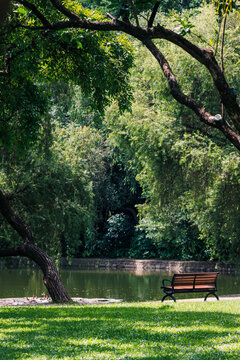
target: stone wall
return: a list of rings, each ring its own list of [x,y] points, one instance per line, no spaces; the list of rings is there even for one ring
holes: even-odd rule
[[[230,264],[226,265],[221,263],[201,261],[185,261],[163,260],[145,260],[123,259],[108,259],[96,258],[92,259],[84,258],[75,258],[68,260],[62,257],[61,262],[61,269],[78,270],[107,270],[130,271],[139,274],[147,272],[163,272],[167,274],[189,272],[208,272],[217,271],[222,274],[236,274],[239,270],[239,266],[235,266]],[[7,258],[7,261],[0,263],[0,268],[14,269],[21,268],[27,268],[31,267],[37,268],[33,262],[25,258],[15,257]]]
[[[109,270],[130,271],[138,273],[151,272],[155,271],[158,272],[172,273],[195,272],[208,272],[217,271],[223,274],[234,274],[239,270],[235,266],[230,264],[228,265],[214,262],[198,261],[184,261],[162,260],[145,260],[123,259],[105,259],[97,258],[93,259],[81,258],[72,258],[69,263],[66,259],[61,259],[61,266],[63,269],[82,270]]]

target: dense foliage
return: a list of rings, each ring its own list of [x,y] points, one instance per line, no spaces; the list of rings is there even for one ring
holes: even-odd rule
[[[0,76],[0,141],[2,167],[0,171],[1,186],[18,213],[23,215],[27,223],[33,230],[39,246],[53,256],[96,256],[174,259],[214,259],[224,261],[237,261],[240,253],[239,206],[240,196],[239,185],[240,173],[239,168],[240,156],[231,144],[216,130],[196,121],[195,115],[174,100],[159,69],[143,46],[129,40],[124,36],[115,34],[72,29],[37,33],[31,30],[12,25],[25,18],[27,24],[39,25],[31,12],[14,4],[12,18],[7,31],[2,35],[0,64],[2,68],[10,61],[11,67],[11,77]],[[172,11],[166,15],[168,0],[161,3],[162,11],[158,16],[164,24],[198,43],[202,47],[211,47],[215,50],[218,43],[218,23],[215,11],[212,6],[178,12],[177,2],[171,2]],[[214,113],[219,113],[219,98],[206,70],[175,46],[160,40],[156,40],[167,55],[185,93],[207,106]],[[239,13],[234,11],[228,19],[225,37],[225,73],[235,92],[240,93],[239,72],[239,42],[240,38]],[[99,20],[103,15],[91,9],[103,6],[119,16],[119,11],[132,12],[132,8],[124,2],[108,1],[85,1],[85,9],[77,2],[68,2],[84,18]],[[17,243],[18,237],[1,218],[0,246],[10,246]],[[153,2],[135,1],[137,11],[151,9]],[[49,19],[56,19],[56,13],[48,11]],[[133,53],[137,54],[130,79],[130,69],[133,64]],[[184,0],[185,9],[194,4]],[[132,99],[132,111],[124,112],[129,106]],[[45,2],[38,1],[43,9]]]
[[[135,92],[135,100],[132,113],[112,117],[114,106],[108,111],[107,120],[113,131],[112,138],[115,144],[128,153],[131,160],[131,166],[138,169],[137,179],[141,184],[146,201],[138,207],[141,218],[140,228],[145,230],[147,236],[157,248],[157,255],[164,258],[195,259],[211,258],[226,261],[236,261],[239,253],[239,181],[239,154],[216,131],[198,124],[191,113],[171,99],[163,79],[157,73],[157,66],[142,48],[142,54],[138,58],[132,76]],[[192,94],[203,102],[207,101],[211,107],[217,109],[219,105],[216,93],[209,83],[207,73],[202,69],[190,57],[186,57],[181,51],[168,45],[168,52],[181,84],[189,94]],[[240,37],[238,21],[240,15],[236,13],[229,19],[225,61],[227,74],[233,85],[239,92],[239,69],[233,66],[239,58],[239,50],[235,43]],[[199,37],[200,42],[216,42],[216,20],[212,8],[206,8],[193,19],[194,32],[191,36]],[[200,36],[204,30],[204,38]]]
[[[11,194],[15,194],[11,202],[15,209],[27,219],[27,223],[34,231],[38,245],[53,256],[64,256],[81,255],[84,248],[86,254],[94,255],[98,237],[103,235],[106,221],[110,211],[115,211],[131,201],[131,196],[127,189],[127,185],[123,185],[125,174],[121,174],[120,165],[113,165],[114,160],[112,150],[98,131],[86,126],[68,124],[63,127],[56,125],[50,139],[41,137],[41,142],[27,153],[24,159],[20,160],[6,153],[2,157],[2,162],[6,164],[1,170],[1,183],[11,200]],[[16,245],[19,240],[14,231],[1,218],[1,246]],[[44,152],[42,148],[44,140],[50,142]]]
[[[124,0],[120,1],[114,0],[86,0],[82,3],[86,6],[94,7],[97,6],[100,10],[105,11],[110,11],[115,17],[119,18],[134,18],[134,10],[138,14],[144,13],[149,16],[156,2],[155,0],[142,0],[128,1]],[[160,9],[166,13],[172,10],[182,11],[182,9],[194,8],[201,5],[201,0],[164,0],[160,2]]]
[[[74,82],[81,88],[83,95],[91,99],[91,106],[100,113],[113,97],[117,99],[121,110],[125,109],[129,106],[130,96],[128,81],[128,75],[132,62],[132,54],[131,47],[125,36],[107,33],[91,33],[74,29],[62,30],[53,33],[49,32],[38,32],[27,29],[28,25],[38,25],[33,13],[17,3],[13,3],[10,16],[1,32],[0,55],[0,67],[2,71],[0,78],[0,137],[0,145],[18,153],[23,152],[38,138],[40,127],[44,122],[49,109],[48,105],[49,95],[45,88],[40,85],[55,79]],[[102,16],[85,9],[79,3],[77,6],[83,17],[92,17],[99,20]],[[61,20],[58,13],[47,8],[49,19]],[[20,22],[24,23],[25,28],[18,26]],[[45,8],[44,2],[41,7]]]

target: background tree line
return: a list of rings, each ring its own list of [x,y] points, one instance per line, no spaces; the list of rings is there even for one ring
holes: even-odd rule
[[[212,259],[227,262],[236,262],[240,253],[239,232],[239,180],[240,176],[238,151],[216,130],[197,122],[192,113],[172,98],[163,77],[143,46],[133,41],[131,51],[137,54],[131,74],[131,84],[133,100],[131,112],[119,113],[117,102],[112,102],[103,114],[104,93],[93,101],[89,94],[97,91],[100,80],[92,83],[96,90],[86,88],[66,79],[61,65],[51,61],[41,70],[46,76],[57,70],[62,80],[41,81],[41,85],[30,83],[23,89],[31,93],[31,101],[23,106],[26,124],[21,122],[18,126],[26,126],[25,137],[21,138],[24,133],[17,128],[2,126],[1,131],[10,131],[1,138],[9,143],[1,150],[1,186],[8,194],[15,193],[12,203],[17,212],[23,214],[30,228],[34,229],[38,245],[53,257],[68,256],[95,256],[174,259]],[[186,93],[203,103],[207,102],[213,112],[219,105],[219,99],[206,71],[195,61],[176,46],[167,44],[159,39],[159,45],[168,55],[178,79]],[[161,12],[158,16],[168,28],[179,28],[179,24],[191,23],[192,29],[188,35],[201,45],[215,46],[218,37],[216,15],[212,5],[190,10],[183,10],[180,16],[177,8],[167,15]],[[234,89],[239,93],[239,44],[240,36],[238,12],[233,12],[229,18],[225,37],[225,72]],[[17,82],[7,84],[15,90],[9,108],[19,112],[27,97]],[[17,244],[19,236],[1,219],[1,247]],[[47,106],[49,114],[39,126],[37,138],[27,151],[28,143],[37,132],[30,127],[37,125]],[[34,55],[31,48],[24,61]],[[20,150],[25,146],[24,156],[19,156]],[[7,98],[2,91],[2,103]],[[74,65],[69,69],[75,73]],[[31,123],[34,115],[36,124]],[[5,87],[5,95],[10,90]],[[46,98],[51,94],[49,103]]]
[[[109,256],[150,257],[184,259],[214,259],[224,261],[237,261],[239,252],[238,229],[238,167],[240,143],[240,108],[238,104],[239,16],[237,1],[214,1],[212,5],[200,6],[198,1],[173,1],[98,1],[20,0],[11,4],[9,15],[1,29],[0,54],[0,108],[1,186],[0,190],[1,236],[0,257],[18,256],[29,258],[39,265],[44,274],[44,282],[53,301],[67,302],[71,300],[60,280],[53,258],[61,256]]]

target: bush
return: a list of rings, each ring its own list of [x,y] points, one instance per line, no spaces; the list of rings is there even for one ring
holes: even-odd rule
[[[152,239],[151,238],[147,236],[146,232],[138,228],[136,229],[135,230],[134,235],[131,242],[130,247],[128,254],[128,257],[137,259],[143,259],[156,258],[157,256],[157,251],[156,247],[153,243]]]
[[[134,233],[134,221],[131,216],[123,213],[119,213],[109,217],[106,223],[105,229],[105,233],[97,240],[93,243],[86,244],[86,250],[84,254],[86,256],[90,256],[111,257],[109,258],[118,257],[128,257],[128,250],[130,246],[130,243]]]

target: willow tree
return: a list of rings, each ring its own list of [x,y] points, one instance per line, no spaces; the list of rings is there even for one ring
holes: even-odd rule
[[[113,33],[123,33],[140,41],[152,55],[158,63],[167,82],[171,93],[175,100],[190,109],[197,117],[199,121],[210,127],[217,129],[240,151],[240,110],[236,92],[226,80],[223,67],[218,63],[215,52],[210,48],[201,48],[184,36],[191,32],[191,22],[181,22],[177,30],[168,29],[160,23],[156,23],[157,14],[160,6],[160,2],[143,0],[110,1],[98,0],[93,1],[25,0],[20,0],[13,3],[13,14],[7,25],[8,31],[3,32],[4,41],[2,45],[2,77],[10,79],[15,76],[12,86],[16,86],[16,81],[29,81],[29,72],[31,81],[36,78],[34,72],[48,78],[61,77],[78,81],[87,95],[93,95],[93,104],[102,110],[112,96],[118,99],[121,109],[127,108],[129,101],[129,89],[127,85],[127,75],[131,62],[127,46],[111,45],[108,38],[113,39]],[[158,40],[170,42],[182,49],[202,66],[208,70],[211,80],[215,86],[224,111],[218,110],[214,114],[209,111],[207,102],[203,105],[182,90],[170,65],[158,44]],[[0,210],[8,221],[21,235],[25,243],[28,247],[33,237],[24,225],[20,223],[10,207],[6,204],[7,197],[1,194]],[[3,256],[12,253],[22,255],[21,249],[8,250],[0,252]],[[225,1],[221,0],[217,2],[224,13],[228,13],[231,9],[222,7]],[[11,118],[8,113],[3,119],[3,125],[7,127]],[[103,39],[101,45],[97,45],[99,38]],[[99,56],[103,51],[105,55]],[[234,5],[235,1],[229,1]]]
[[[44,1],[40,2],[40,10],[36,5],[27,2],[22,5],[12,2],[11,12],[0,32],[1,38],[0,49],[0,157],[5,181],[2,181],[0,191],[0,214],[18,234],[18,240],[13,244],[4,239],[4,248],[0,248],[0,257],[13,256],[27,257],[35,262],[41,269],[44,275],[44,282],[51,297],[54,302],[67,302],[71,300],[60,279],[56,266],[48,254],[38,247],[35,239],[41,235],[35,236],[29,226],[27,219],[23,219],[23,215],[18,213],[14,207],[14,200],[31,186],[34,192],[34,184],[28,183],[17,186],[9,181],[7,168],[11,165],[11,159],[22,159],[32,147],[41,140],[50,118],[51,102],[51,95],[47,90],[47,82],[57,78],[74,83],[81,87],[82,94],[92,99],[92,105],[100,114],[111,99],[115,99],[122,110],[129,106],[130,96],[128,81],[129,70],[132,64],[132,53],[126,37],[110,33],[93,34],[83,30],[70,29],[54,32],[50,31],[33,31],[28,27],[35,23],[36,13],[45,22],[42,11],[46,9],[46,16],[54,20],[62,21],[62,14],[56,14],[51,5],[46,7]],[[85,10],[83,17],[89,16],[89,11]],[[94,19],[101,19],[102,15],[96,14]]]

